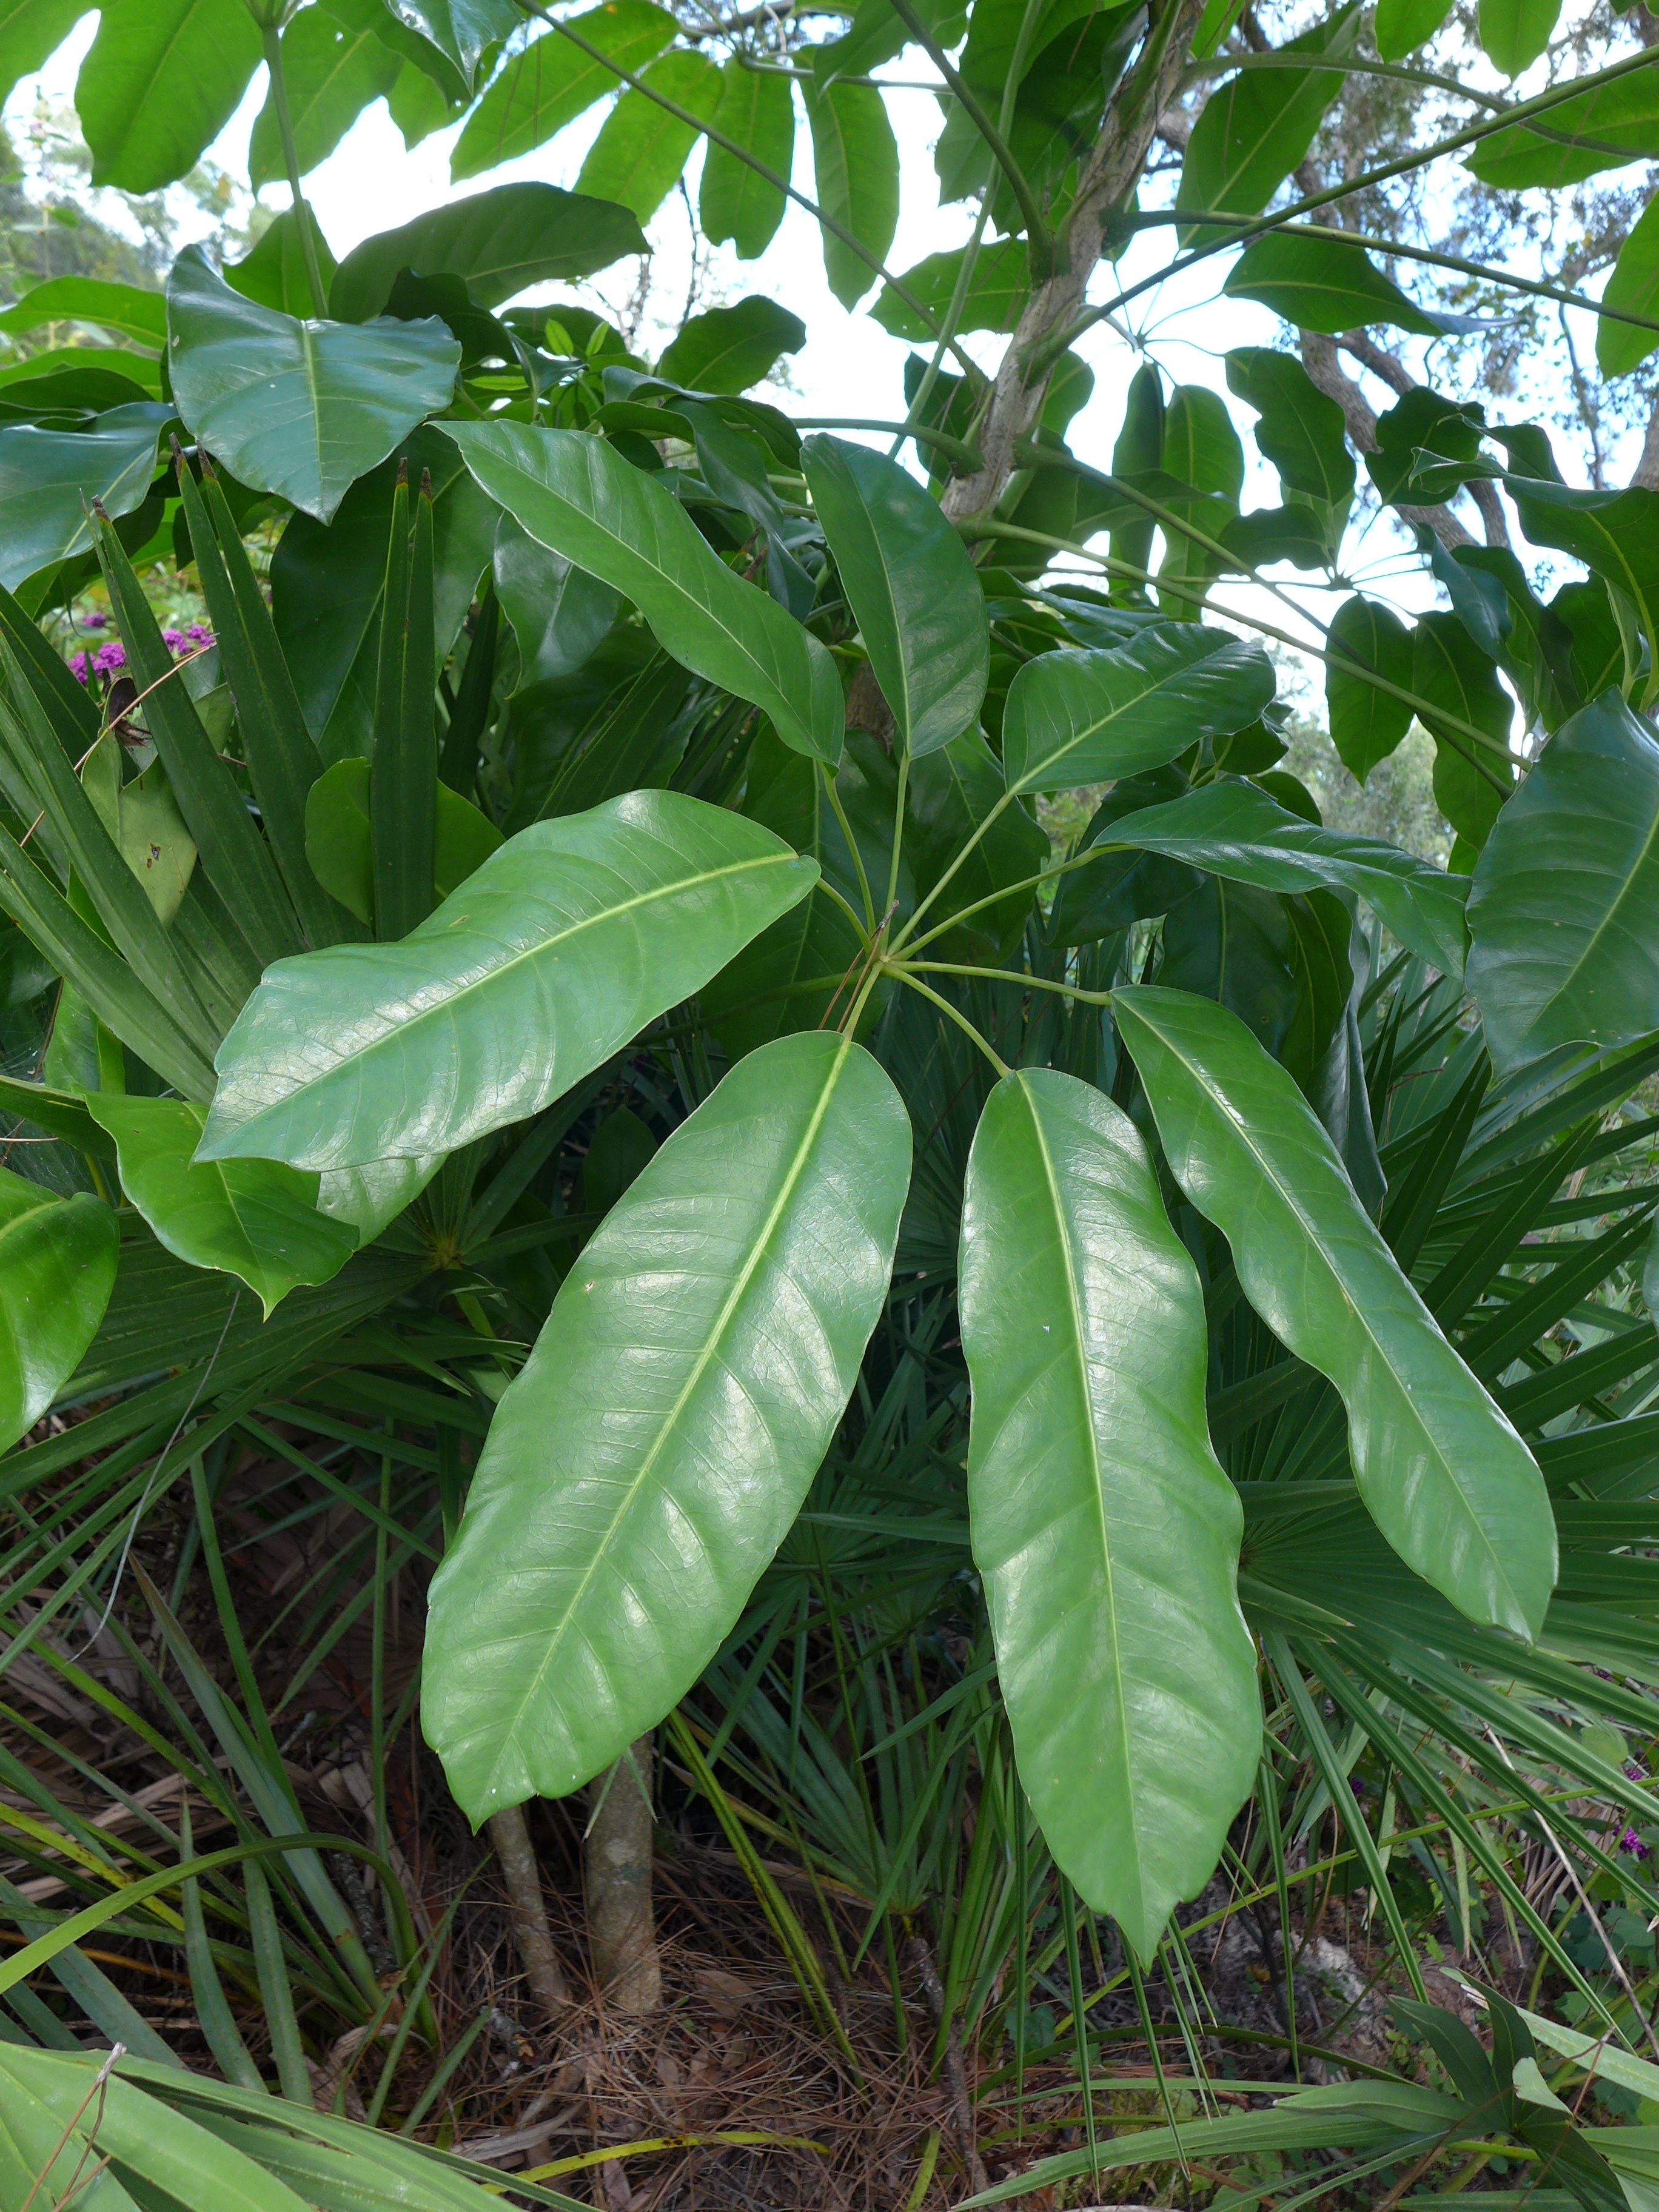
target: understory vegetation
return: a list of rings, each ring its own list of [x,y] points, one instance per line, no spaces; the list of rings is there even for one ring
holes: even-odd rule
[[[1542,0],[888,0],[732,11],[637,0],[108,0],[64,111],[41,99],[0,199],[0,2212],[483,2212],[490,2203],[647,2212],[1170,2205],[1206,2212],[1659,2207],[1659,16]],[[380,101],[410,148],[449,132],[451,197],[337,253],[306,183]],[[883,403],[808,411],[811,326],[748,270],[781,236],[820,252],[830,293],[910,349]],[[81,0],[0,0],[0,87],[38,71],[81,24]],[[895,269],[902,150],[928,143],[946,246]],[[653,270],[665,210],[695,226],[690,294]],[[263,69],[245,182],[211,150]]]

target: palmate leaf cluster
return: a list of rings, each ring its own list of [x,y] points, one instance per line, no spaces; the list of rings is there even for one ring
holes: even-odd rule
[[[1090,2064],[1079,1965],[1082,1916],[1110,1915],[1121,1972],[1165,1972],[1218,1863],[1283,1905],[1286,1837],[1340,1808],[1346,1849],[1414,1980],[1417,1967],[1389,1867],[1407,1827],[1450,1850],[1559,1965],[1595,2022],[1630,2033],[1516,1877],[1506,1838],[1565,1838],[1586,1870],[1629,1887],[1607,1823],[1640,1822],[1649,1798],[1619,1752],[1650,1734],[1657,1344],[1635,1283],[1654,1194],[1639,1179],[1650,1126],[1626,1105],[1659,1066],[1659,492],[1573,489],[1534,426],[1416,385],[1365,428],[1315,343],[1359,327],[1429,336],[1462,326],[1326,219],[1319,198],[1275,207],[1350,70],[1415,49],[1438,26],[1354,7],[1267,50],[1197,7],[962,16],[867,0],[837,39],[765,57],[734,32],[718,63],[671,15],[633,0],[528,33],[502,0],[247,10],[239,0],[122,0],[102,12],[77,100],[98,178],[149,191],[176,177],[230,113],[263,59],[270,102],[253,135],[253,176],[286,175],[295,203],[239,264],[178,257],[162,296],[80,277],[26,297],[13,329],[77,320],[119,344],[52,350],[0,386],[0,906],[56,980],[39,1070],[0,1089],[33,1141],[0,1182],[0,1482],[15,1518],[4,1662],[70,1670],[155,1748],[155,1723],[74,1668],[58,1632],[86,1608],[116,1609],[128,1566],[191,1702],[164,1698],[166,1756],[238,1832],[199,1861],[171,1829],[127,1883],[95,1834],[75,1862],[79,1916],[46,1923],[1,1969],[18,2033],[15,2096],[40,2122],[106,2112],[114,2195],[179,2194],[146,2163],[145,2103],[174,2086],[129,2068],[99,2086],[27,1978],[49,1966],[100,2030],[161,2068],[166,2049],[78,1946],[99,1924],[145,1910],[144,1939],[184,1946],[204,2033],[236,2094],[202,2090],[185,2114],[301,2202],[345,2201],[353,2152],[236,2100],[264,2095],[226,1986],[258,1993],[284,2100],[305,2100],[301,2012],[363,2023],[377,1976],[311,1840],[227,1601],[211,1482],[239,1438],[360,1507],[378,1574],[432,1568],[419,1699],[457,1802],[477,1821],[609,1769],[665,1722],[695,1785],[741,1836],[728,1784],[869,1908],[867,1942],[930,1916],[944,1967],[944,2017],[1022,2051],[1032,1916],[1053,1892],[1069,1978],[1071,2051]],[[653,363],[592,310],[559,297],[513,306],[644,249],[643,224],[704,139],[700,216],[708,236],[757,255],[776,230],[798,96],[831,286],[924,348],[886,454],[793,420],[754,388],[806,340],[788,309],[757,296],[691,319]],[[1384,2084],[1255,2114],[1208,2148],[1341,2147],[1378,2165],[1489,2135],[1558,2166],[1583,2203],[1640,2169],[1641,2130],[1605,2145],[1551,2101],[1537,2047],[1559,2032],[1493,2001],[1493,2051],[1416,2020],[1456,2094]],[[1101,251],[1158,225],[1301,335],[1225,359],[1279,504],[1245,510],[1243,452],[1227,409],[1146,362],[1126,382],[1098,466],[1066,441],[1092,388],[1083,285]],[[1342,833],[1278,764],[1286,704],[1256,629],[1217,598],[1226,578],[1288,566],[1342,592],[1322,649],[1333,743],[1361,779],[1419,720],[1436,745],[1435,794],[1457,836],[1440,870],[1382,840]],[[574,190],[520,181],[474,191],[334,261],[300,193],[303,174],[382,95],[411,137],[464,112],[458,176],[547,143],[621,82]],[[1656,78],[1646,54],[1498,105],[1466,142],[1516,189],[1647,152]],[[873,68],[908,46],[941,71],[941,193],[980,203],[971,244],[904,273],[884,265],[897,156]],[[132,1559],[144,1516],[188,1486],[244,1711],[235,1709]],[[1412,623],[1340,583],[1362,461],[1376,499],[1419,533],[1444,602]],[[125,656],[119,685],[69,670],[40,626],[90,587],[105,597]],[[1658,335],[1642,223],[1608,286],[1604,367],[1629,366],[1630,333]],[[283,1431],[348,1445],[387,1423],[411,1476],[370,1501]],[[1476,545],[1455,518],[1468,486],[1571,567],[1547,600],[1507,541]],[[211,649],[187,661],[150,610],[143,577],[159,560],[194,573]],[[1155,128],[1206,85],[1172,207],[1129,205]],[[75,9],[0,10],[0,72],[34,66]],[[1482,11],[1488,58],[1513,76],[1548,40],[1539,10]],[[1036,801],[1090,789],[1099,803],[1076,849],[1055,858]],[[823,2010],[811,1942],[754,1865],[775,1930]],[[1013,329],[1017,373],[993,385],[957,340]],[[399,1972],[428,1975],[435,1954],[389,1906]],[[972,1769],[981,1816],[964,1846],[953,1796]],[[198,65],[180,93],[167,43],[187,27]]]

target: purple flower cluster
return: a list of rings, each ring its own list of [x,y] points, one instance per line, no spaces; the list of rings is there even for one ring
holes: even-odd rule
[[[97,647],[90,655],[84,650],[71,656],[68,664],[72,674],[84,685],[91,677],[109,677],[126,665],[125,648],[118,641],[112,641]],[[216,643],[213,631],[199,623],[191,623],[183,630],[170,626],[162,631],[163,641],[173,653],[185,657],[204,650]],[[109,617],[99,613],[84,617],[82,627],[94,630],[106,627]]]
[[[1620,1837],[1619,1847],[1621,1851],[1640,1862],[1644,1860],[1650,1855],[1649,1847],[1643,1843],[1635,1830],[1626,1827]]]

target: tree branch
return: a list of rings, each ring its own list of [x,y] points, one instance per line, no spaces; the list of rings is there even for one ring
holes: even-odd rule
[[[1341,406],[1349,438],[1363,454],[1379,451],[1376,415],[1357,383],[1344,372],[1337,357],[1336,342],[1328,336],[1304,330],[1299,331],[1303,362],[1314,385]],[[1404,521],[1428,527],[1449,551],[1460,545],[1475,544],[1473,535],[1443,506],[1395,505],[1395,511]]]

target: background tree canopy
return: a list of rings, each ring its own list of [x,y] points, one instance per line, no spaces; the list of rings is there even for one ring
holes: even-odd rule
[[[1659,1389],[1652,1085],[1659,1069],[1659,18],[1512,0],[1271,10],[1220,0],[894,0],[735,12],[496,0],[111,0],[78,66],[76,139],[43,109],[11,195],[0,398],[0,855],[7,1152],[0,1174],[0,2208],[555,2204],[964,2204],[1419,2203],[1465,2191],[1646,2212],[1659,2167],[1651,1765],[1659,1735]],[[744,281],[795,205],[815,228],[830,292],[909,349],[890,393],[814,416],[779,376],[814,336],[789,299]],[[410,146],[447,131],[453,194],[386,231],[330,240],[306,182],[380,100]],[[650,225],[674,193],[701,232],[685,312],[649,343]],[[79,0],[0,0],[0,85],[21,82],[78,31]],[[902,153],[932,133],[945,246],[897,267]],[[210,150],[258,81],[246,189]]]

